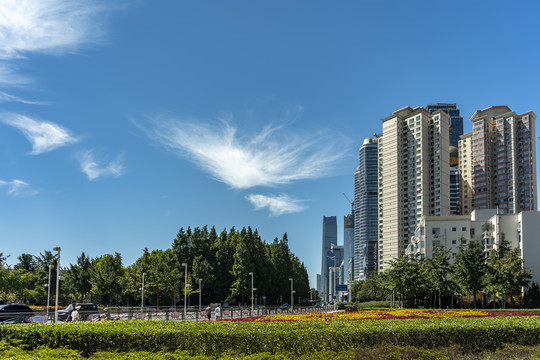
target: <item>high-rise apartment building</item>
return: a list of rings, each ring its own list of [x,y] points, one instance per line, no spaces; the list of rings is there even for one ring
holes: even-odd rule
[[[536,115],[532,111],[519,115],[506,106],[495,106],[482,110],[478,110],[471,118],[473,125],[470,150],[466,149],[466,145],[462,139],[462,151],[472,151],[472,162],[474,196],[473,201],[475,209],[498,208],[500,213],[518,213],[524,211],[537,210],[535,126]]]
[[[436,111],[432,114],[422,107],[412,108],[406,107],[396,111],[390,116],[382,120],[383,124],[383,134],[378,138],[379,166],[379,238],[378,271],[383,272],[389,267],[388,262],[398,257],[400,250],[404,250],[423,216],[447,216],[450,210],[449,187],[450,176],[449,172],[450,116],[442,110]]]
[[[427,105],[426,110],[432,113],[442,110],[446,112],[450,117],[450,131],[451,129],[450,145],[458,148],[458,143],[463,132],[463,118],[460,114],[460,110],[458,109],[456,104],[446,103],[439,103],[435,104]]]
[[[334,256],[332,252],[332,246],[337,246],[337,221],[336,216],[332,216],[328,217],[324,216],[323,221],[322,248],[321,275],[321,296],[324,301],[329,301],[329,266],[335,266],[336,259],[332,258]]]
[[[355,280],[364,280],[371,274],[377,272],[378,217],[378,139],[374,136],[364,140],[359,152],[359,165],[354,175],[354,207],[355,211],[354,224],[354,272],[353,276]]]
[[[474,209],[474,179],[473,154],[472,148],[473,144],[472,139],[472,132],[470,132],[461,136],[458,147],[459,153],[459,161],[460,185],[460,199],[461,215],[469,215]]]
[[[460,187],[460,183],[461,181],[459,171],[458,152],[458,148],[451,145],[449,150],[450,160],[450,179],[449,183],[450,189],[450,215],[461,215]]]

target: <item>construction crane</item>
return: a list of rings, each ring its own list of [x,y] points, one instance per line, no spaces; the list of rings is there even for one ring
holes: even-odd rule
[[[350,200],[348,196],[344,193],[342,193],[343,195],[347,200],[350,203],[351,207],[351,213],[355,212],[354,211],[354,202]]]

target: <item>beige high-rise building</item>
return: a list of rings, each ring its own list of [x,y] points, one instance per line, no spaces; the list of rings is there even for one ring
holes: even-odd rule
[[[450,210],[449,185],[449,170],[450,120],[448,115],[441,110],[431,114],[422,107],[404,107],[383,120],[383,132],[379,139],[379,236],[378,271],[383,272],[389,268],[388,262],[398,257],[400,251],[406,248],[416,228],[423,216],[447,216]]]
[[[473,125],[473,131],[462,136],[459,143],[460,165],[460,170],[464,185],[461,190],[462,214],[469,214],[474,209],[491,209],[498,208],[500,213],[518,213],[522,211],[537,210],[535,124],[536,115],[532,111],[519,115],[506,106],[493,106],[486,109],[476,111],[471,118]]]
[[[460,185],[460,193],[461,215],[469,215],[474,209],[474,175],[472,143],[472,132],[462,135],[460,138],[458,147],[459,151],[459,168],[461,180]]]

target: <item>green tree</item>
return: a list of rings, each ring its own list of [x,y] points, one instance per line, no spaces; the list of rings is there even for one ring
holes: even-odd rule
[[[459,289],[466,294],[472,294],[473,298],[474,308],[477,309],[476,298],[476,294],[484,287],[484,279],[486,271],[485,258],[480,243],[476,241],[472,240],[467,241],[464,237],[460,237],[460,248],[455,258],[454,267],[454,279]]]
[[[101,303],[108,304],[112,304],[119,301],[119,297],[122,293],[121,278],[123,274],[122,259],[120,253],[115,253],[115,255],[107,254],[96,258],[92,260],[92,271],[91,273],[92,293],[101,298]]]
[[[416,305],[418,299],[423,293],[425,289],[423,276],[424,266],[424,261],[418,258],[414,255],[408,255],[403,251],[401,251],[398,258],[390,261],[389,263],[391,267],[387,273],[388,278],[393,289],[397,291],[400,301],[400,306],[402,307],[406,306],[412,299],[412,303]]]
[[[37,265],[34,257],[32,254],[24,253],[18,257],[19,262],[18,263],[14,265],[14,269],[22,269],[27,271],[32,272],[35,270]]]
[[[70,265],[70,278],[73,285],[76,297],[82,301],[87,301],[87,297],[90,293],[92,288],[91,279],[91,260],[83,251],[79,257],[78,257],[75,265]]]
[[[433,257],[426,259],[426,271],[428,283],[431,289],[435,293],[433,297],[434,299],[438,299],[438,307],[442,309],[442,298],[450,292],[452,288],[452,282],[449,277],[453,268],[450,263],[449,251],[444,249],[441,247],[436,247],[433,253]]]

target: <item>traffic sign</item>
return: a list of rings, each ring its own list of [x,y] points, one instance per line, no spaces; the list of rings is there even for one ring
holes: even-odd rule
[[[347,291],[347,285],[343,284],[337,284],[336,287],[336,292],[345,291]]]

